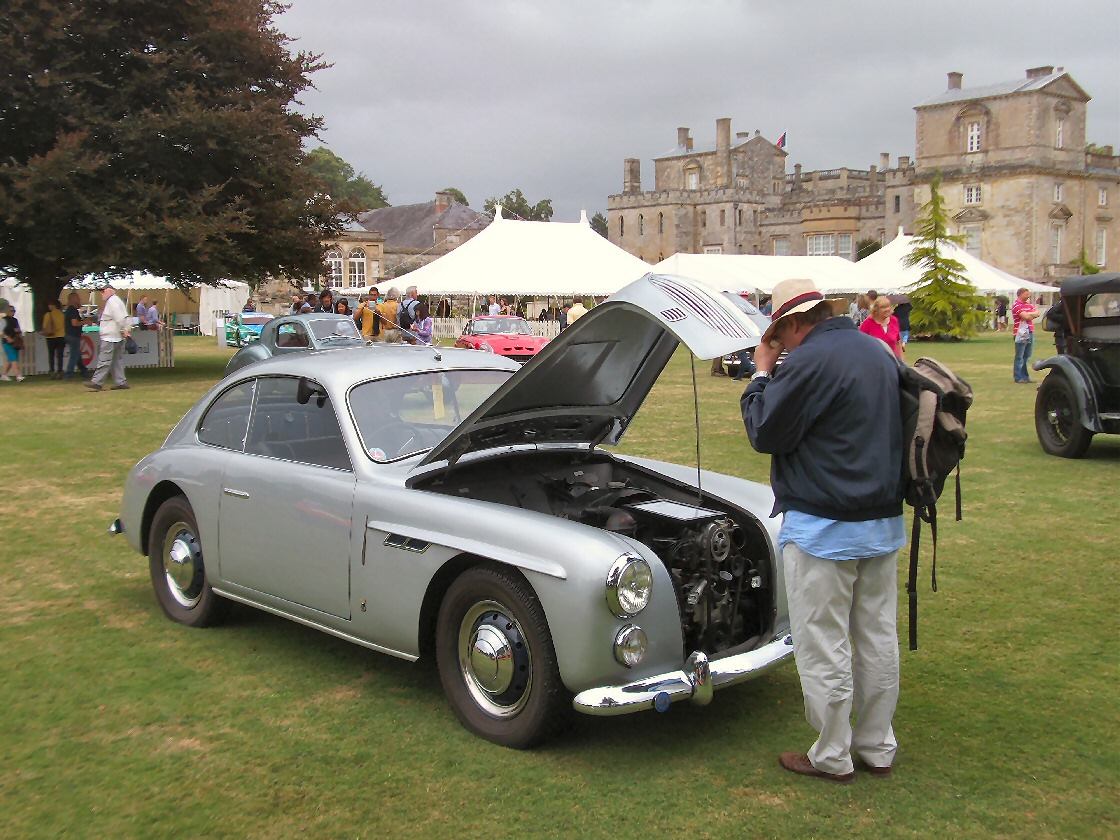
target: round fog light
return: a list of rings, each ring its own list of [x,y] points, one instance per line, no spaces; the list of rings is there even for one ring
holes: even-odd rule
[[[643,659],[646,652],[648,640],[644,631],[636,625],[627,625],[620,629],[615,638],[614,653],[616,660],[621,664],[629,668],[636,667]]]

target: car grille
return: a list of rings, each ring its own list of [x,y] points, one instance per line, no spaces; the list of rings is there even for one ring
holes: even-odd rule
[[[512,359],[520,364],[524,364],[533,358],[534,354],[506,354],[506,357]]]

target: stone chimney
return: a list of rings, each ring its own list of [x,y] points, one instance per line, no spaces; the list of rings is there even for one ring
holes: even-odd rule
[[[449,193],[440,191],[435,194],[435,211],[437,216],[441,214],[449,208],[455,201],[454,197]]]
[[[731,118],[721,118],[716,120],[716,146],[717,150],[722,150],[730,147],[731,125]]]
[[[869,191],[871,195],[875,194],[879,178],[877,168],[875,165],[871,165],[869,171]]]
[[[684,149],[692,149],[692,142],[689,136],[690,129],[687,127],[678,127],[677,132],[677,148]]]
[[[1026,76],[1029,79],[1033,79],[1045,77],[1053,74],[1054,70],[1054,66],[1041,66],[1027,69]]]
[[[720,181],[720,186],[729,186],[732,182],[730,143],[731,133],[731,118],[721,118],[716,120],[716,155],[721,174]]]
[[[746,139],[750,137],[750,132],[741,131],[736,133],[736,139],[739,140]]]
[[[793,190],[796,191],[801,189],[802,177],[802,164],[798,163],[794,165],[794,171]]]
[[[880,154],[880,158],[879,169],[886,170],[890,168],[890,157],[889,153],[885,152]]]
[[[636,194],[641,192],[640,159],[629,158],[624,160],[624,176],[623,193],[628,194]]]
[[[903,170],[909,168],[910,164],[910,156],[899,156],[898,163],[898,169]]]
[[[963,74],[959,72],[950,72],[947,74],[948,82],[948,90],[960,90],[962,86]]]

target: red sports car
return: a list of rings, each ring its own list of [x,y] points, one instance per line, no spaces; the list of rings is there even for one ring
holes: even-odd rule
[[[479,316],[474,318],[465,326],[463,334],[456,341],[455,347],[480,350],[504,356],[523,364],[536,355],[550,339],[534,335],[531,326],[524,318],[513,316]]]

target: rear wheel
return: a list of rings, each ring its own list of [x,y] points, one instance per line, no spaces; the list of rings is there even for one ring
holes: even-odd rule
[[[568,721],[569,697],[561,681],[552,641],[542,608],[531,587],[516,571],[486,566],[468,570],[452,583],[440,607],[436,635],[437,662],[443,687],[459,720],[472,732],[499,745],[520,749],[530,748],[558,730]]]
[[[1064,374],[1055,371],[1047,375],[1037,392],[1035,411],[1036,432],[1042,447],[1047,453],[1060,457],[1077,458],[1083,457],[1089,447],[1094,433],[1081,423],[1077,397],[1073,387]]]
[[[163,503],[156,513],[149,537],[150,572],[154,590],[161,607],[171,620],[190,626],[201,627],[218,622],[224,614],[227,602],[213,592],[207,577],[197,523],[189,502],[182,496],[176,496]]]

